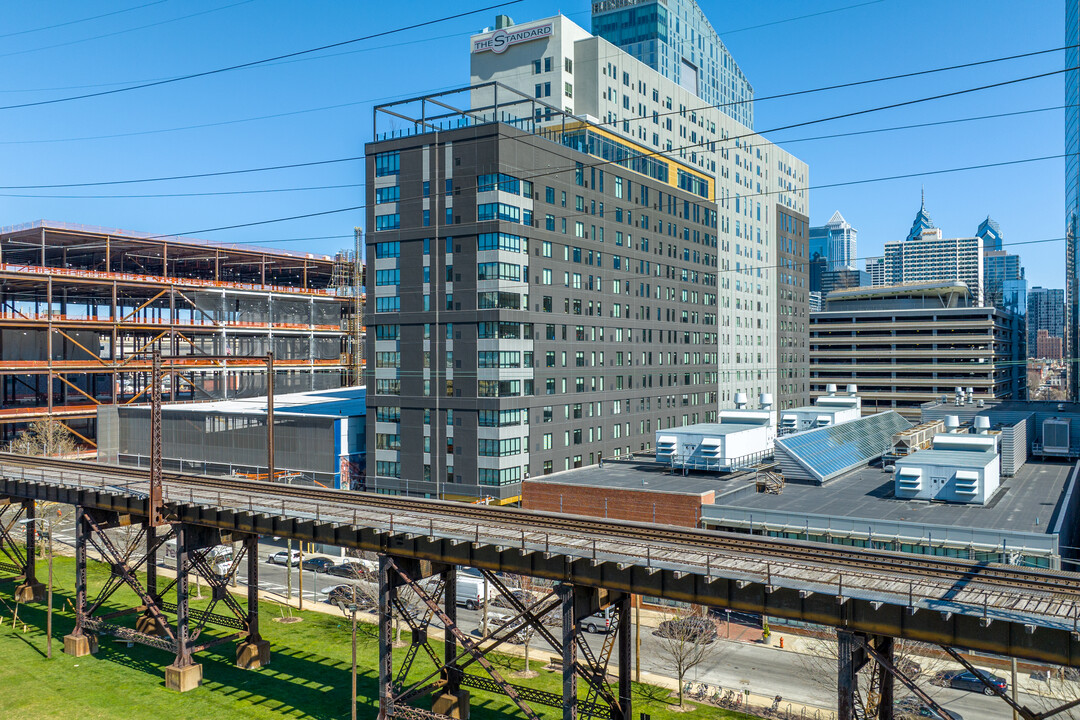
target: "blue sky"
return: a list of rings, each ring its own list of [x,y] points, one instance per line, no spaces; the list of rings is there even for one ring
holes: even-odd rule
[[[468,35],[493,22],[494,11],[301,59],[99,98],[0,112],[0,186],[104,181],[206,172],[357,156],[371,137],[371,106],[377,102],[468,84]],[[3,3],[0,11],[0,106],[37,101],[207,70],[344,40],[491,4],[494,0],[442,3],[402,0],[396,3],[256,0],[110,0],[101,2]],[[1021,3],[992,0],[883,0],[853,8],[868,0],[759,0],[739,3],[699,0],[752,83],[757,97],[1062,46],[1064,9],[1060,0],[1031,0]],[[1028,59],[855,88],[756,103],[756,128],[810,164],[811,186],[1061,154],[1064,150],[1062,110],[860,136],[809,140],[817,136],[1061,106],[1064,83],[1062,75],[773,134],[770,128],[1061,69],[1063,52]],[[362,162],[227,177],[63,190],[0,190],[0,226],[44,219],[169,234],[364,204]],[[811,191],[811,222],[822,223],[837,209],[859,230],[859,256],[878,255],[884,242],[905,237],[925,186],[928,212],[946,236],[969,236],[988,214],[1000,223],[1008,244],[1063,236],[1063,159],[1045,162]],[[361,210],[298,221],[206,234],[207,239],[324,252],[351,246],[351,228],[363,222]],[[1023,256],[1030,285],[1063,287],[1063,242],[1012,247]],[[562,12],[588,28],[589,2],[528,0],[506,10],[517,22]],[[192,197],[11,197],[15,195],[129,195],[223,192],[342,185],[336,189]],[[840,12],[778,23],[804,14],[848,7]],[[114,15],[33,32],[106,12]]]

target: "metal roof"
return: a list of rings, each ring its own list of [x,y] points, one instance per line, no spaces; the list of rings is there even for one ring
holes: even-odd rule
[[[843,423],[785,436],[777,439],[775,443],[814,476],[819,482],[823,482],[880,456],[891,448],[893,435],[900,431],[912,427],[910,423],[893,410]]]
[[[993,449],[976,449],[970,450],[948,449],[922,449],[897,460],[897,465],[909,465],[930,464],[934,465],[973,468],[983,468],[990,464],[998,455]]]

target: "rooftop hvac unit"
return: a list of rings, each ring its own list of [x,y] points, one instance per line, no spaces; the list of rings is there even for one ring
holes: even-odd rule
[[[1070,448],[1070,420],[1058,418],[1044,419],[1042,432],[1043,436],[1043,452],[1048,455],[1068,455]]]

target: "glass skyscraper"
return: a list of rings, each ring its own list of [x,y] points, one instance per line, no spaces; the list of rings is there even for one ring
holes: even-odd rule
[[[599,0],[592,3],[592,33],[607,40],[719,109],[748,128],[753,129],[753,88],[702,11],[694,0]]]
[[[1075,361],[1080,355],[1078,348],[1080,341],[1080,265],[1080,255],[1078,226],[1080,219],[1080,114],[1080,71],[1072,70],[1065,74],[1065,132],[1066,172],[1065,176],[1066,238],[1066,337],[1065,350],[1068,385],[1068,399],[1080,400],[1080,385]],[[1066,0],[1066,68],[1074,68],[1080,65],[1080,48],[1076,48],[1080,40],[1080,0]]]

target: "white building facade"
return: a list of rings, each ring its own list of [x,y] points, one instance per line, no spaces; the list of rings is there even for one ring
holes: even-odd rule
[[[885,266],[885,284],[890,285],[914,282],[959,280],[968,286],[976,305],[982,306],[984,301],[983,239],[978,237],[966,238],[943,238],[940,229],[931,228],[922,231],[918,237],[903,241],[886,243],[884,260]]]

